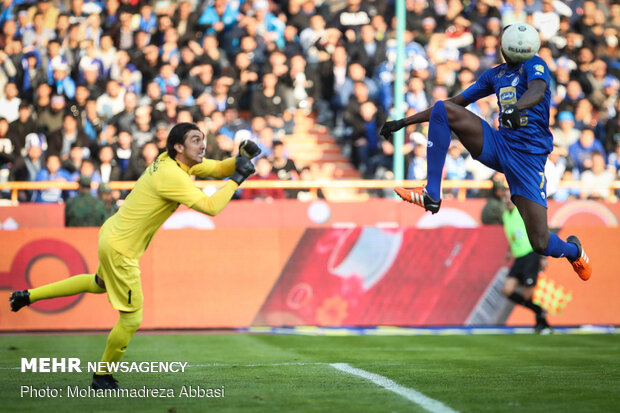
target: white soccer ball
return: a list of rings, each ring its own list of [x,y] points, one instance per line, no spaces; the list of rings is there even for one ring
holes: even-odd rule
[[[510,61],[517,62],[521,62],[529,59],[536,55],[540,47],[540,38],[536,29],[529,24],[521,23],[511,24],[508,28],[507,27],[504,31],[501,38],[501,45],[503,53]]]

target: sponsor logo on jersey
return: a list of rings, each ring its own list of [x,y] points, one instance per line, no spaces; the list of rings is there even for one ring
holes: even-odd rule
[[[500,101],[504,102],[505,101],[510,101],[514,99],[515,97],[515,92],[513,91],[509,91],[502,93],[500,96]]]
[[[538,64],[534,66],[534,68],[537,72],[544,73],[545,69],[544,71],[544,66],[540,64]]]

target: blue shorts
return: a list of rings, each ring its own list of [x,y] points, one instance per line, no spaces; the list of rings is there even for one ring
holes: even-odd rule
[[[500,132],[494,129],[485,121],[481,119],[483,130],[483,150],[477,160],[489,167],[505,175],[512,196],[519,195],[547,208],[546,181],[544,173],[547,158],[547,154],[531,154],[522,152],[510,146],[509,142],[504,138]]]

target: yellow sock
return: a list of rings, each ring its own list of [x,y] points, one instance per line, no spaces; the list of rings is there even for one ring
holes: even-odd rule
[[[100,294],[106,291],[97,285],[94,274],[82,274],[80,275],[76,275],[63,280],[32,289],[28,290],[30,294],[30,302],[33,303],[39,300],[73,295],[85,292]]]
[[[106,362],[117,362],[121,360],[132,337],[139,327],[142,321],[142,308],[134,312],[119,312],[120,316],[118,321],[108,336],[105,350],[103,355],[101,361]],[[98,371],[97,374],[112,374],[108,371]]]

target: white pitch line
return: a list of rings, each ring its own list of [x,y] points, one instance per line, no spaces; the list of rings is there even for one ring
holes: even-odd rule
[[[428,397],[421,393],[413,389],[402,386],[391,380],[383,376],[366,371],[362,369],[355,368],[346,363],[333,363],[329,365],[336,369],[352,375],[358,376],[370,381],[375,384],[386,389],[402,396],[418,405],[429,412],[436,413],[456,413],[458,412],[438,401]]]

